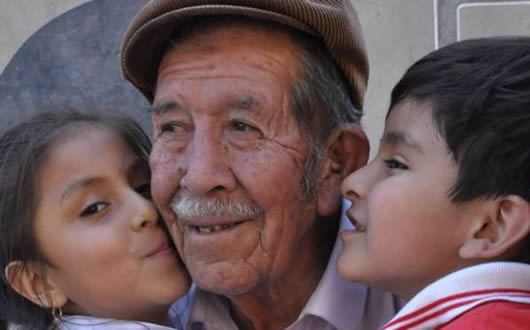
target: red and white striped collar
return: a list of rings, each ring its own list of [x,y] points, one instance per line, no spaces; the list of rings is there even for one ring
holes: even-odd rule
[[[478,305],[491,301],[509,301],[530,304],[530,265],[512,262],[493,262],[469,267],[450,274],[429,285],[412,298],[396,316],[381,329],[387,330],[410,329],[432,329],[448,322]]]

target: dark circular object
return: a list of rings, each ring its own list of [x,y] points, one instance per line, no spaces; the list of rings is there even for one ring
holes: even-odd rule
[[[90,112],[96,109],[125,113],[136,119],[151,134],[151,123],[148,103],[136,89],[122,78],[118,59],[120,40],[131,19],[148,0],[93,0],[64,13],[45,25],[28,39],[16,53],[0,76],[0,132],[29,116],[40,111],[63,108],[70,108],[84,112]]]

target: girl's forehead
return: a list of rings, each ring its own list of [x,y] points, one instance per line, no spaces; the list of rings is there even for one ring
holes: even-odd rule
[[[115,130],[102,123],[96,122],[82,122],[74,122],[67,125],[63,127],[58,129],[56,133],[54,138],[59,142],[69,142],[77,139],[82,140],[89,136],[103,136],[114,135],[117,137],[119,136],[118,132]]]
[[[126,169],[139,158],[120,135],[111,129],[101,126],[95,126],[91,127],[85,126],[86,127],[73,128],[65,135],[59,137],[57,142],[48,150],[46,162],[41,167],[41,172],[51,171],[56,172],[60,166],[62,172],[59,171],[61,177],[67,178],[80,172],[94,172],[99,169],[107,168],[115,172]]]

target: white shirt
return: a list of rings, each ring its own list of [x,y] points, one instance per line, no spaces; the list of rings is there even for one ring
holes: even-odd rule
[[[530,304],[530,265],[513,262],[492,262],[465,268],[449,274],[427,286],[411,299],[405,306],[384,328],[388,330],[400,329],[421,330],[438,328],[477,306],[490,302],[504,301],[525,304]]]
[[[75,315],[71,316],[64,316],[59,325],[60,330],[137,330],[164,330],[175,329],[166,326],[144,322],[119,320],[100,318],[88,316]]]
[[[331,255],[328,265],[320,282],[296,321],[286,329],[291,330],[366,330],[377,329],[392,317],[402,305],[401,301],[391,294],[374,289],[362,284],[349,282],[339,277],[336,271],[336,261],[342,249],[342,243],[341,239],[336,239],[335,245]],[[196,289],[190,309],[187,330],[237,330],[237,327],[231,318],[227,298],[200,290]],[[345,215],[345,211],[349,208],[349,202],[344,202],[339,232],[348,229],[352,229],[352,225]]]

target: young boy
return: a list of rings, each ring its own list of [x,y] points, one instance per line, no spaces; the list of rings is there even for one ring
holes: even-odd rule
[[[346,178],[342,188],[344,196],[353,202],[347,214],[357,230],[341,233],[344,248],[338,262],[338,270],[346,279],[362,282],[391,291],[407,299],[412,298],[399,314],[386,325],[383,329],[530,329],[530,50],[530,38],[475,39],[456,43],[431,53],[413,65],[394,88],[379,151],[371,163]]]

